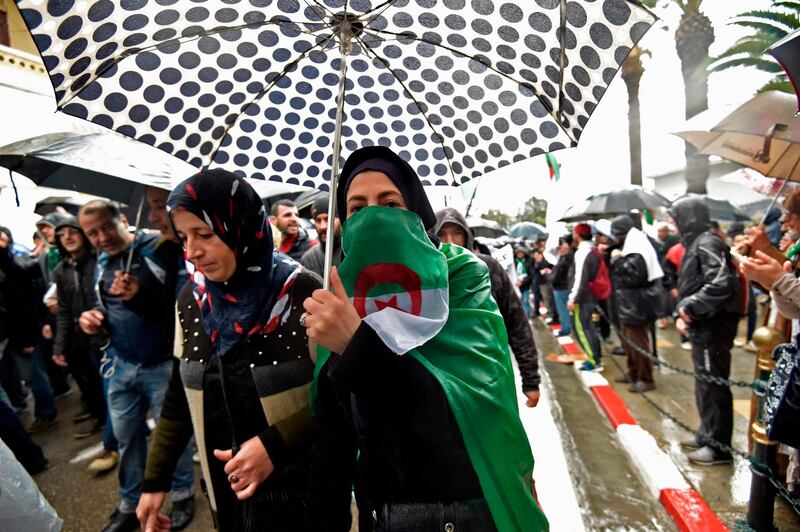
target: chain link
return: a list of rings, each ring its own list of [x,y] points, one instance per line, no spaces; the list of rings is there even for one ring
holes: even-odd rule
[[[659,366],[667,368],[681,374],[686,375],[705,382],[721,386],[733,386],[754,389],[758,389],[763,386],[754,381],[749,381],[733,380],[706,374],[694,372],[667,362],[657,357],[640,346],[625,336],[602,309],[597,305],[597,310],[606,320],[622,341],[630,346],[635,350]]]
[[[765,464],[758,461],[747,453],[741,451],[707,436],[700,437],[696,431],[668,412],[651,398],[647,393],[638,394],[643,398],[656,410],[679,427],[692,434],[697,438],[701,438],[702,442],[725,453],[737,456],[749,462],[752,471],[760,474],[765,477],[797,515],[800,515],[800,500],[793,497],[780,480],[776,478],[770,468]],[[651,354],[645,351],[624,336],[609,320],[609,322],[620,337],[622,339],[635,347],[649,358],[663,365],[664,363]],[[612,361],[622,374],[626,373],[617,360],[611,357]],[[681,373],[695,375],[691,372],[682,369]],[[743,530],[749,530],[748,526]]]

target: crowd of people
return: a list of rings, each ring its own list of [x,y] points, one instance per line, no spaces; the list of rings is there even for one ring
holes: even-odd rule
[[[741,227],[725,234],[715,227],[701,198],[676,201],[654,239],[644,232],[638,212],[615,217],[606,235],[581,222],[549,249],[543,241],[516,247],[512,275],[475,242],[465,217],[452,207],[434,213],[414,169],[387,148],[370,147],[355,151],[345,163],[335,199],[338,216],[329,216],[327,196],[310,206],[318,241],[301,228],[297,206],[283,199],[269,210],[247,182],[226,170],[204,170],[169,191],[147,189],[151,230],[133,232],[116,203],[93,199],[74,216],[57,212],[42,219],[37,230],[44,240],[31,255],[16,253],[11,232],[0,227],[0,436],[30,474],[45,470],[48,461],[29,435],[48,430],[60,418],[54,398],[69,389],[68,373],[81,391],[81,409],[70,414],[79,439],[102,433],[103,451],[88,465],[91,471],[119,470],[119,499],[103,531],[182,530],[196,513],[194,455],[199,463],[216,526],[222,530],[350,530],[354,490],[360,530],[545,530],[548,523],[536,501],[532,454],[519,417],[510,356],[516,359],[528,408],[540,400],[539,355],[529,320],[541,318],[560,327],[558,335],[574,335],[586,354],[581,371],[603,372],[603,354],[615,328],[621,344],[610,351],[627,356],[627,373],[621,378],[635,394],[655,390],[656,330],[672,320],[688,344],[696,374],[728,378],[738,323],[747,315],[749,341],[756,323],[753,293],[744,276],[773,291],[776,305],[792,319],[800,315],[800,285],[787,265],[768,252],[771,242],[792,258],[800,219],[800,195],[789,196],[783,223],[786,232]],[[694,464],[723,465],[733,458],[708,442],[732,443],[733,409],[730,387],[696,379],[695,400],[701,422],[696,437],[681,443]],[[24,428],[17,414],[27,403],[26,385],[34,402],[34,422]],[[334,246],[330,290],[321,289],[327,246]],[[744,244],[757,251],[751,260],[730,249]],[[170,514],[161,512],[168,491],[172,500]],[[326,241],[330,223],[334,241]]]

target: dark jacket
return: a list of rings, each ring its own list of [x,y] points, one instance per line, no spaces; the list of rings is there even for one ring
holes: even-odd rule
[[[679,295],[677,309],[683,309],[693,320],[689,328],[691,337],[699,339],[713,333],[715,317],[723,318],[730,313],[725,310],[735,295],[737,279],[733,271],[728,246],[714,233],[710,231],[710,221],[708,209],[701,198],[685,198],[673,204],[669,211],[677,223],[682,243],[687,247],[681,263],[677,284]]]
[[[129,362],[149,365],[169,360],[172,350],[174,320],[175,284],[170,285],[167,280],[177,278],[169,272],[177,268],[178,262],[172,253],[164,253],[159,248],[161,244],[169,244],[156,233],[136,236],[131,272],[139,281],[141,289],[130,301],[124,301],[107,293],[114,280],[115,271],[124,271],[128,257],[127,249],[113,257],[102,253],[98,259],[97,276],[97,289],[101,299],[102,310],[106,316],[105,325],[111,341],[109,349],[113,354]]]
[[[309,249],[303,254],[300,260],[301,264],[306,268],[324,278],[325,243],[321,241],[320,244]],[[332,266],[339,266],[343,259],[343,252],[341,248],[341,239],[336,237],[334,244],[333,259]]]
[[[651,322],[656,316],[647,310],[655,305],[653,290],[647,290],[655,286],[654,282],[648,281],[648,273],[645,261],[641,255],[633,253],[612,259],[610,271],[615,305],[619,321],[629,325],[640,325]]]
[[[511,349],[515,356],[521,373],[523,391],[538,390],[540,381],[538,366],[538,355],[531,328],[520,299],[515,290],[505,269],[491,256],[483,254],[476,254],[489,268],[492,295],[497,303],[505,324]],[[444,224],[451,223],[461,227],[465,236],[466,248],[472,250],[474,241],[473,237],[466,220],[456,209],[446,208],[436,212],[436,224],[432,232],[437,234]]]
[[[477,257],[487,264],[489,269],[492,294],[497,304],[507,330],[509,345],[517,361],[521,377],[523,391],[531,391],[538,390],[540,381],[538,362],[538,354],[531,327],[519,297],[516,292],[505,269],[496,260],[489,256],[477,253]]]
[[[52,277],[57,287],[58,310],[56,316],[55,338],[53,352],[57,354],[67,354],[88,350],[90,342],[87,336],[81,331],[78,323],[81,313],[96,307],[97,301],[94,285],[97,258],[94,250],[75,219],[71,216],[58,223],[56,231],[64,227],[70,227],[79,230],[84,240],[85,250],[84,254],[75,261],[71,259],[66,251],[57,239],[57,245],[63,258],[53,271]]]
[[[782,225],[780,221],[782,214],[781,210],[776,206],[772,206],[766,214],[763,223],[765,226],[765,230],[766,234],[773,246],[778,247],[783,234]]]
[[[574,259],[574,254],[571,249],[566,255],[560,255],[550,275],[550,280],[553,290],[568,290],[571,285],[570,271],[573,265]]]
[[[478,479],[466,450],[462,435],[440,383],[412,356],[398,356],[387,347],[369,325],[362,323],[345,351],[340,355],[332,355],[318,375],[314,418],[314,436],[312,450],[312,470],[306,514],[306,530],[346,532],[351,528],[350,501],[354,476],[356,497],[359,510],[359,531],[369,532],[374,529],[373,513],[387,503],[410,502],[447,503],[484,497]]]
[[[579,266],[577,263],[577,256],[581,253],[581,249],[576,250],[570,277],[573,279],[570,294],[575,291],[574,303],[582,304],[593,303],[597,303],[596,299],[589,288],[589,283],[595,279],[600,265],[601,258],[595,247],[590,243],[591,249],[585,257],[581,266],[581,271],[580,280],[578,281],[578,272],[576,271]],[[580,283],[578,287],[573,286],[576,282]],[[579,245],[587,246],[583,241]]]
[[[217,517],[221,530],[239,530],[243,507],[254,503],[257,515],[270,516],[275,507],[265,507],[272,498],[281,506],[274,518],[282,514],[291,515],[296,523],[302,518],[302,501],[306,488],[311,431],[311,416],[307,406],[309,385],[313,378],[313,366],[305,330],[299,322],[303,301],[322,285],[320,279],[310,272],[302,272],[290,289],[292,309],[284,324],[269,335],[256,335],[249,341],[235,347],[219,360],[202,325],[200,313],[189,286],[184,286],[178,301],[180,325],[179,335],[183,340],[164,401],[148,457],[143,492],[168,491],[179,460],[193,433],[204,438],[198,442],[203,470],[208,471],[210,487],[217,505]],[[224,464],[213,456],[213,449],[228,449],[256,436],[260,438],[276,469],[247,502],[237,502],[223,469]],[[263,523],[250,524],[255,529],[264,529]],[[276,529],[287,529],[281,524],[273,523]]]
[[[304,254],[311,248],[316,245],[317,241],[312,241],[309,237],[307,232],[301,227],[300,227],[297,234],[288,241],[283,241],[280,247],[280,251],[299,262]]]
[[[48,311],[44,304],[43,299],[46,289],[42,276],[42,271],[37,260],[30,257],[11,256],[12,244],[6,249],[0,249],[0,270],[5,276],[4,298],[9,306],[7,314],[7,330],[10,345],[20,348],[35,347],[41,339],[41,327],[46,323]]]

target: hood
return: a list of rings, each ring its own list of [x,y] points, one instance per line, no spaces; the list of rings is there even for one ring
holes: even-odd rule
[[[434,226],[433,233],[437,235],[443,225],[447,223],[452,223],[463,229],[466,237],[465,248],[471,251],[473,250],[473,235],[464,216],[460,212],[453,208],[445,208],[435,213],[436,222]]]
[[[36,222],[36,226],[47,225],[57,228],[60,224],[60,223],[66,219],[74,219],[74,216],[68,213],[57,212],[53,212],[46,215]]]
[[[78,230],[83,238],[85,250],[90,252],[94,249],[89,241],[79,224],[76,217],[70,214],[56,213],[50,213],[59,215],[59,219],[56,220],[55,229],[57,233],[61,228],[68,227]],[[60,239],[56,235],[56,245],[62,257],[69,257],[69,253],[65,250],[61,244]]]
[[[618,241],[623,241],[629,232],[634,226],[634,222],[628,214],[624,214],[616,217],[612,220],[610,228],[611,236]]]
[[[767,212],[764,218],[764,224],[766,225],[774,223],[779,221],[782,215],[782,212],[780,208],[776,206],[772,206]]]
[[[668,209],[668,213],[673,217],[676,222],[682,243],[687,246],[700,234],[707,230],[711,227],[711,223],[708,206],[702,197],[687,197],[678,200]]]
[[[8,244],[8,249],[13,251],[14,247],[14,241],[13,236],[11,231],[8,227],[2,226],[0,226],[0,232],[5,233],[8,238],[9,243]]]

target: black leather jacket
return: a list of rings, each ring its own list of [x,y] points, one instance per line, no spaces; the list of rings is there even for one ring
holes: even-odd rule
[[[701,198],[688,198],[678,201],[669,210],[678,225],[682,241],[686,248],[677,282],[679,297],[677,308],[685,311],[693,320],[689,332],[703,327],[703,322],[725,312],[736,291],[736,273],[731,271],[732,264],[728,247],[719,236],[709,231],[710,221],[707,207]]]

